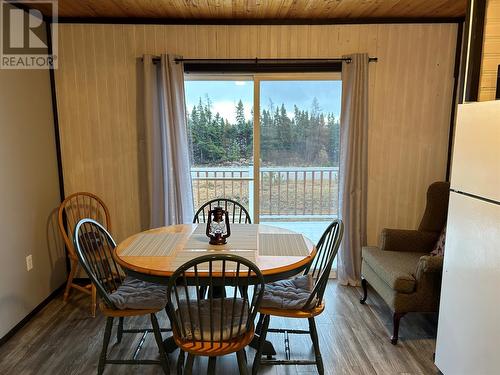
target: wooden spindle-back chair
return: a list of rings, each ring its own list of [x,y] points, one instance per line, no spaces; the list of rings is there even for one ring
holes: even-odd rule
[[[289,364],[298,365],[310,365],[315,364],[320,374],[324,374],[324,368],[319,346],[319,342],[314,317],[322,313],[325,307],[323,300],[324,294],[328,281],[333,263],[338,251],[343,235],[344,226],[341,220],[334,220],[326,229],[320,239],[316,247],[317,251],[315,256],[304,271],[304,277],[310,276],[314,282],[308,298],[300,309],[290,309],[269,307],[265,307],[267,296],[264,296],[263,302],[259,311],[260,315],[256,333],[260,334],[258,346],[253,365],[252,374],[256,375],[261,364],[272,365],[285,365]],[[285,335],[292,334],[310,334],[313,345],[315,354],[315,360],[293,360],[289,358],[289,347],[284,347],[288,357],[284,360],[268,359],[264,360],[261,358],[267,332],[284,333]],[[309,330],[270,329],[269,326],[271,316],[277,316],[287,318],[308,318]],[[273,284],[279,286],[280,281],[266,285],[269,290]],[[286,340],[286,345],[289,345]]]
[[[251,224],[251,219],[249,214],[247,210],[243,205],[238,202],[231,199],[223,198],[216,198],[205,203],[198,209],[194,216],[193,223],[206,223],[208,220],[208,215],[209,211],[216,207],[221,207],[228,212],[229,218],[231,223]]]
[[[304,272],[305,275],[310,274],[314,281],[314,287],[308,300],[304,306],[309,306],[312,301],[316,300],[316,307],[321,305],[323,297],[333,264],[335,258],[338,252],[343,235],[344,227],[342,220],[335,220],[326,228],[316,246],[317,252],[314,258],[307,267]]]
[[[263,276],[257,266],[251,262],[239,256],[226,254],[215,254],[198,257],[182,265],[171,277],[168,285],[167,294],[168,301],[167,309],[172,325],[174,339],[181,351],[178,363],[182,364],[184,353],[188,353],[185,369],[186,374],[191,374],[195,356],[209,356],[208,371],[209,375],[215,373],[216,357],[236,352],[241,375],[246,373],[246,357],[244,349],[250,342],[254,335],[254,320],[263,294],[264,282]],[[208,288],[208,294],[205,299],[201,291],[201,287]],[[259,286],[249,289],[249,285]],[[224,290],[217,293],[217,288]]]
[[[84,286],[78,285],[72,281],[78,273],[79,265],[73,239],[73,234],[77,223],[84,218],[88,218],[93,219],[100,223],[109,231],[111,230],[111,223],[109,211],[105,204],[100,198],[93,194],[86,192],[77,192],[67,197],[61,204],[58,211],[58,219],[59,229],[65,243],[67,249],[70,262],[70,272],[68,277],[64,294],[64,302],[68,300],[71,289],[73,288],[91,295],[91,313],[94,318],[95,316],[97,302],[95,286],[92,283]]]
[[[107,318],[102,349],[98,366],[98,374],[103,374],[105,364],[124,364],[128,365],[147,364],[160,364],[165,374],[170,374],[167,356],[163,344],[161,333],[156,314],[163,309],[165,304],[157,308],[148,307],[129,309],[131,308],[118,309],[110,296],[119,289],[125,279],[125,275],[115,260],[112,254],[116,244],[112,237],[100,223],[90,219],[83,219],[76,224],[73,237],[75,250],[78,260],[88,275],[102,300],[99,306],[101,311]],[[160,354],[160,360],[138,360],[134,358],[126,360],[120,359],[107,359],[107,352],[112,330],[114,318],[120,318],[117,333],[117,341],[120,342],[123,333],[138,333],[153,332]],[[152,328],[140,329],[123,329],[123,322],[125,317],[138,316],[150,315]]]

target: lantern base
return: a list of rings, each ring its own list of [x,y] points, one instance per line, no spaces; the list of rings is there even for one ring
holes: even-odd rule
[[[227,242],[226,238],[222,237],[210,237],[210,239],[209,244],[214,245],[223,245],[227,243]]]

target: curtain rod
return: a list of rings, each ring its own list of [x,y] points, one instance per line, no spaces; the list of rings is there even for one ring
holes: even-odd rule
[[[222,63],[220,64],[239,63],[248,64],[255,63],[253,64],[266,63],[304,63],[308,62],[321,63],[327,63],[344,62],[351,63],[351,58],[281,58],[272,59],[270,58],[239,59],[219,59],[215,58],[211,59],[192,59],[176,58],[174,61],[177,63],[188,63],[213,64]],[[375,57],[369,57],[369,62],[377,62],[379,58]],[[159,56],[153,56],[153,62],[157,62],[161,60]]]

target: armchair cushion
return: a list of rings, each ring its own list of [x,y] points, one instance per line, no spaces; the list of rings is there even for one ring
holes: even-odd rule
[[[390,251],[419,252],[429,253],[432,249],[439,237],[439,233],[433,232],[426,232],[414,230],[388,229],[386,228],[382,230],[381,237],[380,249]]]
[[[416,283],[416,279],[415,275],[420,258],[427,253],[418,252],[384,251],[376,247],[364,247],[362,255],[364,260],[373,270],[389,287],[398,292],[403,293],[412,293],[415,289]]]

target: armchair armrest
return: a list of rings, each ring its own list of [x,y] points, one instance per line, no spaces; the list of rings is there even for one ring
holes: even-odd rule
[[[382,250],[395,251],[420,252],[430,252],[438,239],[440,233],[411,230],[391,229],[383,228],[381,235],[381,240],[380,247]]]

